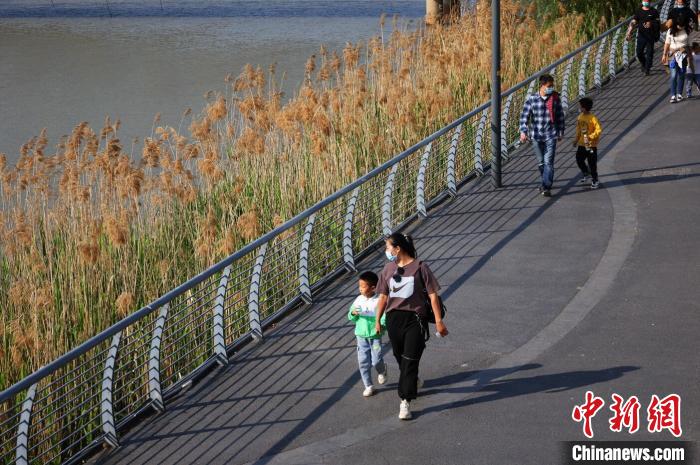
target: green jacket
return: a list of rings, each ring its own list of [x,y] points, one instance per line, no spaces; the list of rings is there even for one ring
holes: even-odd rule
[[[381,323],[383,328],[381,333],[378,335],[375,329],[376,318],[374,315],[378,299],[378,295],[368,298],[361,295],[353,302],[348,311],[348,319],[355,323],[355,335],[362,338],[376,339],[381,337],[385,331],[386,319],[386,314],[382,315]],[[355,310],[361,313],[360,315],[352,315]]]

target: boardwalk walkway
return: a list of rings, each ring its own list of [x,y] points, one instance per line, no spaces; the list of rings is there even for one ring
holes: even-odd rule
[[[239,352],[227,367],[219,370],[169,404],[166,412],[141,424],[123,437],[121,448],[94,460],[101,464],[227,463],[232,464],[559,464],[561,440],[582,440],[581,425],[571,420],[571,409],[589,389],[608,400],[613,392],[641,398],[644,410],[650,396],[676,392],[682,396],[683,439],[700,441],[700,375],[697,358],[700,324],[697,285],[700,280],[700,149],[700,100],[668,104],[666,75],[657,69],[649,78],[641,76],[635,66],[593,97],[605,130],[600,167],[602,188],[596,191],[580,186],[570,143],[562,144],[558,154],[554,197],[548,200],[537,195],[536,165],[528,148],[504,167],[505,188],[493,191],[487,178],[463,189],[457,199],[432,211],[429,219],[413,228],[421,258],[429,261],[440,280],[448,307],[449,338],[432,338],[420,369],[425,385],[413,407],[415,420],[401,423],[397,418],[399,403],[395,390],[398,368],[389,356],[389,383],[370,399],[362,398],[351,324],[346,321],[346,309],[356,292],[355,278],[349,274],[316,298],[316,303],[281,322],[262,343]],[[630,435],[609,432],[605,412],[595,422],[596,439],[626,440]],[[361,268],[378,270],[384,263],[381,249],[375,257],[360,264]],[[652,435],[642,430],[632,439],[673,439],[668,432]]]

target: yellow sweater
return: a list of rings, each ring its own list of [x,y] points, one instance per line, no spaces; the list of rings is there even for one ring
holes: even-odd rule
[[[576,135],[577,145],[581,146],[585,146],[584,139],[584,134],[588,134],[589,144],[592,147],[597,147],[602,132],[602,128],[599,121],[592,113],[584,114],[583,113],[578,116],[576,131]]]

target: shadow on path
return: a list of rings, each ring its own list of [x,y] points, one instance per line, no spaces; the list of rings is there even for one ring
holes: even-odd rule
[[[421,396],[440,393],[463,394],[488,393],[482,396],[458,400],[432,406],[416,412],[417,416],[424,414],[457,408],[466,406],[536,393],[556,393],[576,389],[614,380],[622,377],[625,373],[641,369],[635,366],[618,366],[601,370],[581,371],[576,371],[499,380],[499,376],[489,378],[489,370],[484,370],[486,379],[479,374],[476,385],[461,387],[448,387],[474,378],[473,373],[466,372],[449,375],[443,378],[431,380],[429,385],[437,388],[421,392]],[[540,364],[528,364],[511,370],[512,372],[530,369],[541,368]]]

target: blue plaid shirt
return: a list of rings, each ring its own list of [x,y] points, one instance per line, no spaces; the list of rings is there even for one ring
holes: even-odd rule
[[[523,110],[520,119],[520,132],[526,134],[530,138],[536,141],[545,141],[557,138],[563,136],[565,128],[565,115],[558,94],[553,94],[544,100],[539,93],[535,93],[528,96],[525,102]],[[547,108],[547,101],[557,95],[553,107],[555,113],[553,123]],[[531,117],[533,124],[531,132],[528,126]]]

